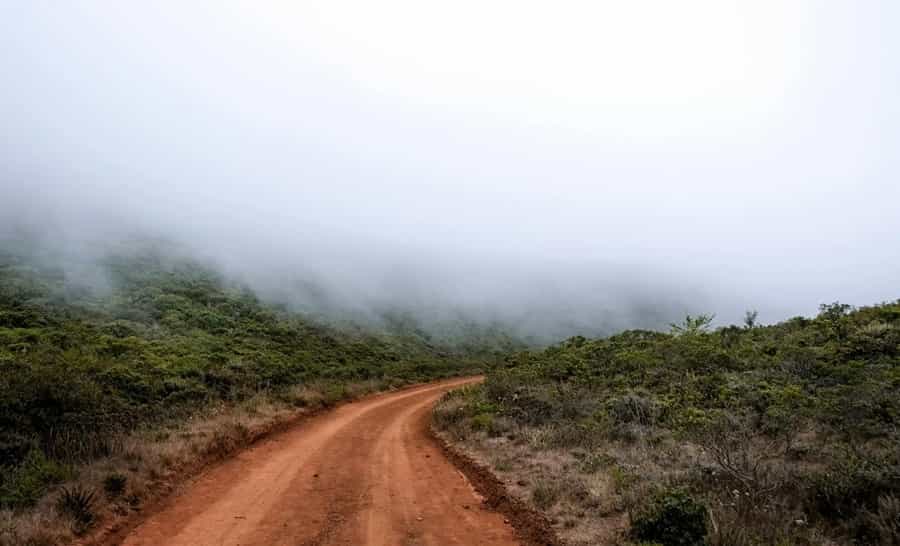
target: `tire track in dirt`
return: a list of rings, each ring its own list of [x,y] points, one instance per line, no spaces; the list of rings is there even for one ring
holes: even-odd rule
[[[383,546],[520,545],[514,531],[502,515],[486,507],[429,434],[430,408],[446,391],[478,380],[456,379],[364,399],[310,419],[247,450],[202,474],[184,492],[131,531],[121,544],[125,546],[324,546],[328,545]]]

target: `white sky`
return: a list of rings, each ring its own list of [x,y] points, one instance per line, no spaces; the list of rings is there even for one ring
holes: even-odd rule
[[[758,306],[767,320],[814,311],[817,304],[838,299],[860,304],[900,297],[900,38],[900,3],[885,1],[749,1],[513,2],[341,1],[317,2],[0,2],[0,117],[0,166],[10,203],[38,210],[50,202],[62,218],[98,217],[95,209],[159,229],[210,249],[252,248],[274,262],[367,263],[361,276],[386,275],[414,261],[462,263],[458,286],[476,285],[488,255],[497,281],[530,270],[570,288],[610,265],[639,268],[665,288],[675,284],[706,293],[712,310],[730,318],[743,306]]]

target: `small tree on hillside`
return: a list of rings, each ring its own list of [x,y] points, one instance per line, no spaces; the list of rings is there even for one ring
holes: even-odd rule
[[[757,324],[758,314],[758,310],[749,310],[745,312],[744,324],[747,329],[753,329]]]
[[[683,335],[694,335],[707,332],[715,316],[714,314],[700,314],[695,317],[690,315],[686,316],[682,323],[670,323],[671,333],[678,336]]]

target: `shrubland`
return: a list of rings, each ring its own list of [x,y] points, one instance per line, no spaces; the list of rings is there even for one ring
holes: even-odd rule
[[[198,461],[229,452],[299,410],[322,407],[367,392],[474,371],[517,343],[499,332],[467,326],[456,330],[471,333],[451,342],[415,327],[413,320],[398,314],[375,325],[352,323],[330,325],[258,298],[250,289],[225,278],[210,267],[148,247],[135,251],[107,254],[92,266],[90,283],[53,260],[43,260],[18,252],[0,251],[0,544],[53,544],[89,530],[103,511],[128,512],[149,498],[153,484]]]
[[[517,352],[489,373],[484,385],[449,394],[435,410],[435,426],[494,469],[509,485],[510,489],[549,514],[561,536],[571,544],[641,544],[722,546],[900,544],[900,301],[856,309],[838,303],[823,305],[815,318],[798,317],[770,326],[758,326],[756,313],[748,313],[745,324],[711,329],[711,316],[688,317],[668,333],[633,330],[602,339],[573,338],[545,350]]]

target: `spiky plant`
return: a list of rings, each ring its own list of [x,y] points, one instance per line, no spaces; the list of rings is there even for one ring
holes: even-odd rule
[[[59,498],[57,502],[57,508],[61,513],[71,517],[73,524],[73,528],[76,534],[81,534],[91,527],[97,517],[94,510],[96,499],[96,492],[83,486],[76,485],[69,488],[63,487]]]

